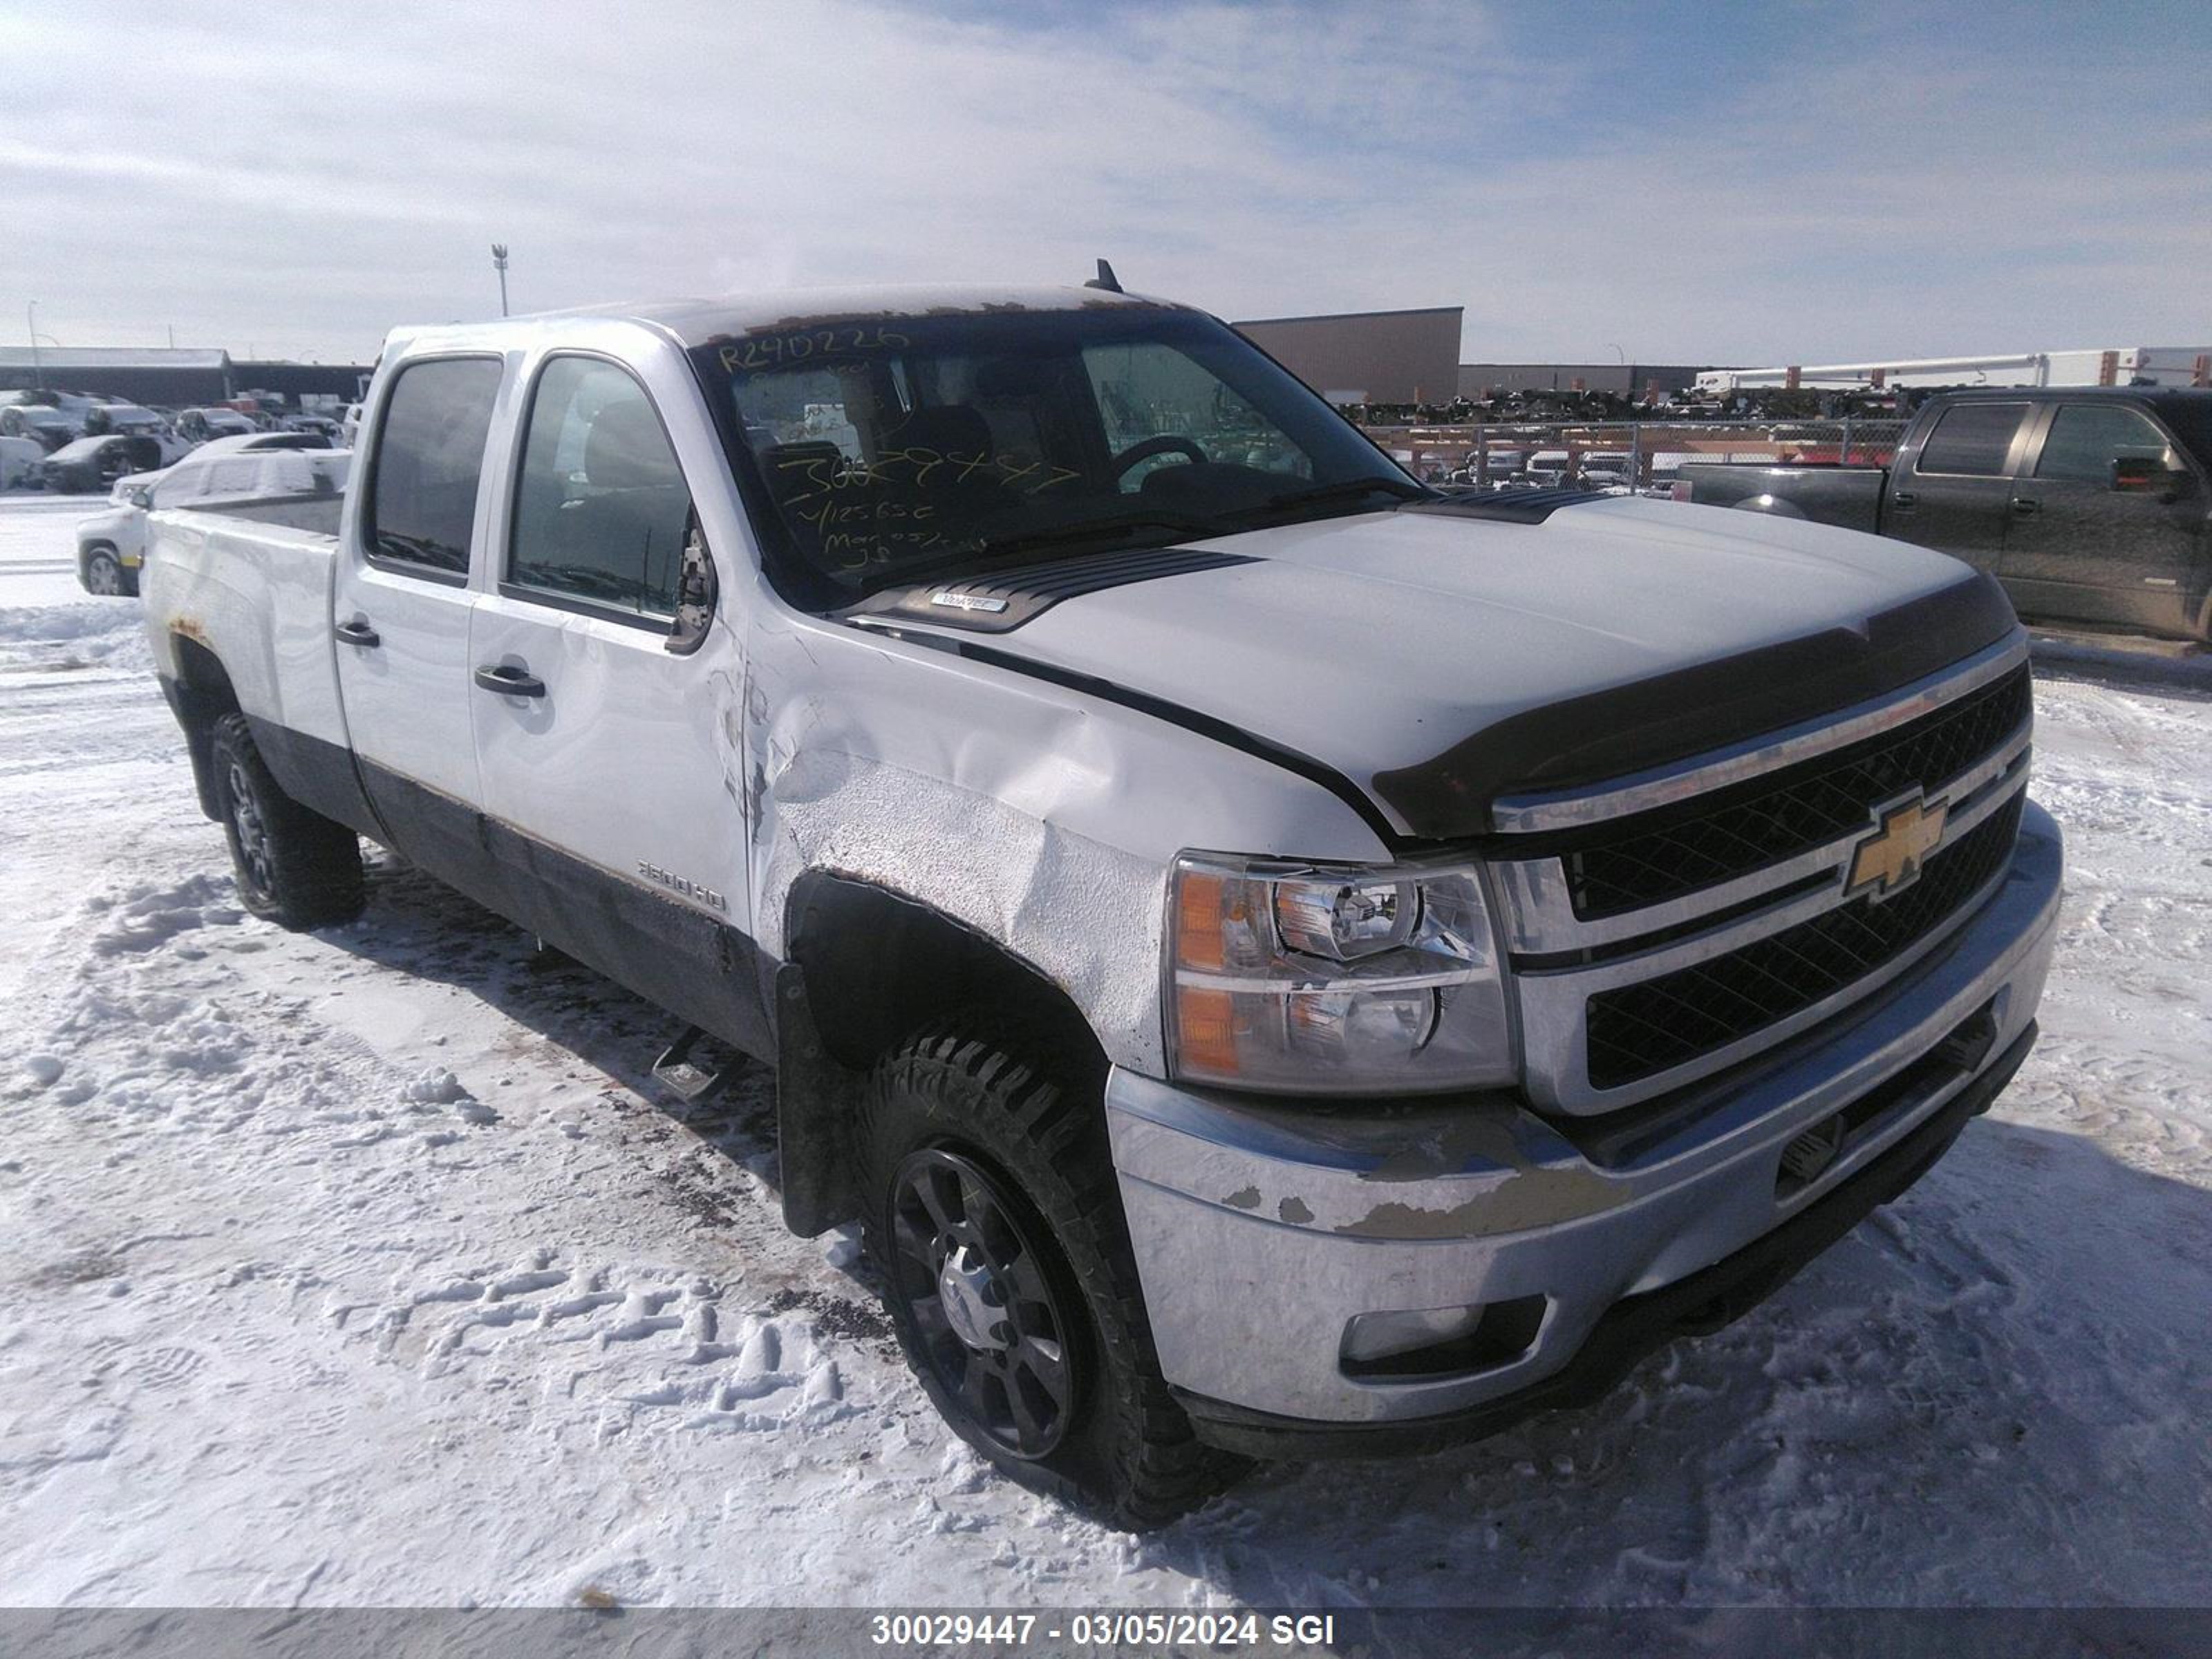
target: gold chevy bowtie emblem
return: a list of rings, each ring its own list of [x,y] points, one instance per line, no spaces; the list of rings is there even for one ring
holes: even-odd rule
[[[1877,811],[1878,830],[1855,849],[1846,891],[1856,893],[1872,887],[1875,902],[1884,901],[1912,883],[1919,876],[1924,858],[1941,841],[1948,806],[1942,799],[1929,804],[1917,795],[1903,802]]]

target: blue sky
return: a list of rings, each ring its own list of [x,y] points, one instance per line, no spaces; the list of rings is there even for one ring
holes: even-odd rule
[[[495,310],[487,244],[510,242],[518,309],[750,287],[879,281],[1078,279],[1104,252],[1129,284],[1236,316],[1456,303],[1467,307],[1466,357],[1759,362],[2212,341],[2212,13],[2196,6],[1239,5],[532,4],[133,12],[0,0],[0,340],[20,341],[32,299],[43,331],[70,344],[199,343],[328,358],[371,355],[386,326]]]

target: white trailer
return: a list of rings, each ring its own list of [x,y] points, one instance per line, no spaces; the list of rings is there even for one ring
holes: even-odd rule
[[[1889,359],[1853,363],[1719,369],[1700,374],[1695,386],[1699,393],[1722,395],[1756,389],[1863,390],[1900,386],[2075,386],[2148,385],[2164,386],[2212,386],[2212,345],[2072,349],[1913,360]]]

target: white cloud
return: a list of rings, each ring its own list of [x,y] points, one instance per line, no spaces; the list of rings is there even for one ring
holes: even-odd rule
[[[2136,65],[2086,68],[1981,42],[1895,44],[1889,22],[1813,24],[1835,46],[1656,86],[1591,15],[1571,30],[1468,5],[1326,9],[1283,4],[1118,9],[1040,25],[829,1],[777,7],[552,5],[134,15],[127,38],[81,9],[0,13],[0,191],[9,230],[0,294],[40,300],[41,326],[71,342],[179,340],[364,356],[390,324],[481,314],[497,304],[487,244],[510,242],[517,303],[546,308],[630,295],[830,282],[1080,278],[1103,252],[1132,283],[1235,314],[1465,303],[1470,356],[1602,356],[1613,342],[1645,360],[1756,361],[2203,337],[2212,125],[2201,112],[2145,118]]]

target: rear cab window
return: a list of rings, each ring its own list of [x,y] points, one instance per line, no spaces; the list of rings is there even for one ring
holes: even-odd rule
[[[2161,468],[2174,468],[2179,463],[2164,433],[2140,410],[2119,405],[2071,404],[2060,406],[2046,434],[2033,476],[2039,479],[2082,483],[2109,489],[2113,485],[2117,464],[2133,460]]]
[[[1989,477],[2003,477],[2014,441],[2031,406],[2027,402],[1971,402],[1958,404],[1943,411],[1923,447],[1914,469],[1918,473]]]
[[[402,368],[388,398],[374,447],[363,538],[368,557],[376,564],[450,583],[464,582],[468,574],[478,489],[493,411],[504,370],[497,357],[424,359]]]

